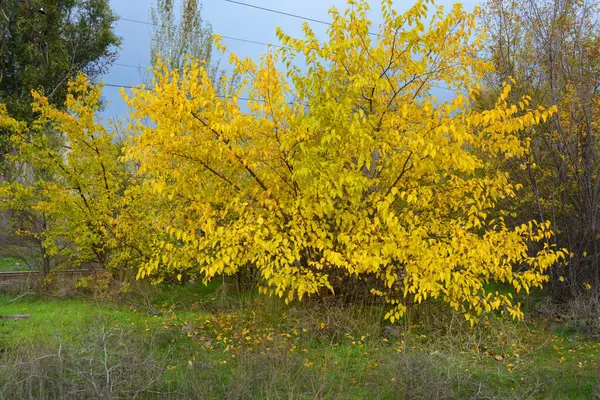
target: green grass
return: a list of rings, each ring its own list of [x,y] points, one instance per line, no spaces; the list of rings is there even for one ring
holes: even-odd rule
[[[9,272],[26,271],[30,271],[31,269],[23,259],[15,257],[2,257],[0,260],[0,272]]]
[[[9,367],[0,370],[0,399],[11,393],[34,393],[34,398],[62,398],[75,387],[84,398],[105,397],[129,397],[132,385],[152,382],[141,398],[337,398],[342,399],[383,398],[489,398],[592,399],[600,394],[599,343],[561,323],[551,321],[545,329],[539,327],[538,321],[515,322],[489,317],[471,330],[455,315],[432,309],[423,312],[438,313],[434,321],[424,326],[418,321],[409,329],[390,330],[381,319],[381,311],[375,307],[351,307],[322,304],[285,306],[276,300],[254,295],[225,295],[216,284],[207,288],[194,285],[173,285],[153,290],[150,295],[160,315],[148,315],[145,309],[83,299],[55,299],[24,297],[9,304],[10,297],[0,295],[0,315],[28,313],[32,318],[25,320],[5,320],[0,323],[0,363]],[[103,387],[105,354],[112,363],[115,385]],[[98,372],[85,379],[95,383],[73,378],[91,369]],[[16,368],[17,360],[28,360],[25,368]],[[65,384],[56,385],[58,369]],[[28,380],[27,373],[36,374],[38,380]],[[61,350],[65,355],[61,361],[57,355]]]

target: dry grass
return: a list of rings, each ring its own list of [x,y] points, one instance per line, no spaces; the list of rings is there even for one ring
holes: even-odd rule
[[[286,306],[272,299],[248,296],[236,297],[219,292],[199,293],[193,288],[182,286],[144,295],[160,314],[149,313],[145,302],[133,297],[125,307],[113,303],[24,297],[9,304],[0,297],[0,313],[32,313],[31,320],[5,322],[0,328],[0,398],[71,399],[121,398],[276,399],[489,399],[524,398],[589,399],[598,394],[600,344],[560,323],[544,325],[541,320],[513,322],[489,316],[473,329],[458,315],[432,302],[411,315],[411,323],[392,327],[382,320],[383,310],[376,305],[350,304],[328,300]]]

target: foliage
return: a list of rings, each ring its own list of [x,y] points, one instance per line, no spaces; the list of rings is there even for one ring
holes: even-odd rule
[[[152,21],[154,25],[154,30],[151,47],[151,66],[156,66],[161,58],[166,62],[170,69],[182,71],[189,59],[205,61],[207,66],[211,66],[213,41],[211,25],[203,21],[201,17],[201,3],[197,0],[183,0],[180,5],[179,20],[176,20],[173,0],[157,0],[152,9]],[[214,78],[216,79],[217,67],[207,67]]]
[[[107,0],[69,0],[53,1],[29,0],[25,2],[20,0],[7,0],[0,5],[0,102],[5,103],[10,114],[18,120],[29,122],[35,118],[32,111],[30,93],[31,89],[44,93],[50,103],[60,108],[64,105],[67,92],[67,83],[76,76],[78,72],[84,72],[90,79],[94,79],[106,72],[108,66],[115,58],[114,48],[120,44],[121,40],[112,30],[116,18]],[[3,157],[9,145],[9,132],[1,131],[1,148]]]
[[[34,91],[33,109],[39,116],[28,128],[22,125],[13,137],[14,146],[19,151],[10,159],[22,168],[21,176],[29,175],[29,179],[2,183],[0,188],[3,198],[2,209],[11,212],[17,228],[16,234],[37,241],[42,248],[41,264],[45,273],[50,271],[49,259],[58,256],[68,259],[71,266],[91,261],[104,265],[110,265],[110,250],[128,244],[121,241],[115,229],[119,209],[126,198],[123,194],[129,177],[126,167],[119,159],[119,145],[105,127],[97,122],[95,115],[100,106],[100,87],[91,87],[83,75],[79,75],[77,79],[69,84],[70,90],[65,103],[67,110],[63,111],[50,104],[47,98]]]
[[[76,206],[71,202],[60,204],[64,199],[58,189],[62,187],[62,193],[77,189],[72,184],[76,186],[80,167],[92,168],[95,158],[68,161],[64,132],[60,132],[59,121],[49,121],[60,115],[59,111],[73,106],[75,99],[67,97],[68,83],[83,71],[91,80],[104,73],[116,54],[113,50],[121,41],[114,33],[112,26],[116,19],[106,0],[72,0],[53,2],[34,0],[25,2],[10,0],[0,4],[0,101],[2,105],[0,111],[0,144],[3,178],[2,188],[3,246],[28,249],[24,252],[36,258],[36,264],[46,273],[71,258],[68,254],[80,251],[81,243],[72,244],[70,239],[89,240],[89,236],[77,234],[85,224],[67,226],[62,219],[82,210],[63,210],[63,214],[54,212],[62,206]],[[97,94],[96,105],[89,105],[91,114],[101,105]],[[68,162],[79,163],[69,171]],[[66,113],[59,117],[65,121],[69,118]],[[33,106],[32,89],[37,96]],[[65,174],[72,175],[63,180]],[[86,259],[87,255],[81,255],[81,259]],[[77,115],[85,123],[83,116]]]
[[[397,13],[387,1],[382,4],[383,21],[375,38],[370,33],[372,25],[366,16],[369,6],[365,1],[351,1],[343,14],[333,8],[329,40],[321,43],[306,24],[304,39],[295,39],[277,31],[283,47],[265,54],[258,65],[248,59],[230,58],[242,84],[227,86],[227,78],[222,78],[223,99],[200,62],[187,63],[180,72],[159,61],[154,71],[156,86],[136,88],[126,99],[133,110],[126,153],[134,161],[152,189],[150,196],[171,204],[151,215],[154,228],[169,236],[152,241],[152,259],[141,267],[139,277],[184,269],[198,270],[206,283],[219,274],[232,274],[244,268],[258,269],[262,291],[291,300],[328,292],[338,293],[355,280],[392,305],[387,317],[392,321],[399,319],[409,304],[440,298],[472,320],[479,313],[504,308],[513,316],[523,315],[510,295],[485,291],[488,282],[503,282],[518,291],[541,285],[547,278],[543,273],[565,254],[547,242],[552,236],[549,222],[532,220],[511,228],[502,214],[491,216],[499,200],[515,197],[519,185],[510,185],[508,173],[492,169],[491,160],[525,156],[529,142],[520,140],[518,132],[537,126],[556,112],[556,107],[534,108],[524,96],[518,106],[507,103],[512,87],[506,83],[491,108],[474,112],[470,107],[482,77],[492,67],[475,55],[484,45],[484,36],[474,36],[476,14],[468,14],[457,4],[446,14],[441,6],[428,13],[429,1],[419,1],[405,13]],[[440,101],[431,92],[441,84],[455,95],[452,100]],[[250,97],[246,108],[238,103],[242,95]],[[529,246],[534,242],[544,243],[537,251]]]

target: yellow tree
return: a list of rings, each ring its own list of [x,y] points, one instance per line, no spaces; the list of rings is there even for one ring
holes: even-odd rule
[[[491,66],[476,56],[485,38],[475,36],[475,14],[468,14],[457,4],[448,12],[429,1],[418,1],[405,13],[396,12],[389,1],[382,1],[383,22],[376,31],[367,17],[368,2],[349,0],[345,13],[332,8],[328,40],[320,41],[306,24],[302,40],[277,32],[283,46],[262,56],[259,64],[230,55],[235,74],[241,77],[240,85],[228,88],[223,78],[224,96],[219,96],[202,64],[190,62],[181,73],[159,64],[152,88],[138,87],[126,98],[133,111],[126,154],[139,165],[139,173],[148,178],[152,198],[162,198],[173,205],[151,216],[155,227],[171,237],[167,241],[156,237],[151,244],[153,257],[139,271],[140,278],[164,270],[196,269],[207,281],[220,274],[231,274],[250,265],[258,271],[262,290],[291,300],[332,291],[338,293],[354,281],[391,304],[387,317],[393,321],[401,317],[408,303],[440,298],[472,320],[480,312],[503,308],[520,317],[519,304],[499,292],[485,292],[488,282],[503,282],[518,291],[543,284],[547,268],[563,256],[563,251],[544,246],[534,252],[529,245],[552,235],[548,222],[534,221],[513,228],[491,214],[498,200],[516,195],[506,173],[489,168],[489,160],[523,155],[529,143],[520,141],[517,132],[547,119],[554,109],[530,109],[527,97],[516,106],[507,103],[511,85],[505,85],[493,108],[476,113],[469,107],[479,89],[479,80]],[[454,94],[451,100],[441,101],[434,96],[436,86]]]
[[[94,262],[106,267],[111,266],[111,257],[115,251],[126,247],[117,230],[121,209],[126,203],[127,197],[123,195],[131,176],[124,163],[120,161],[120,147],[114,135],[109,133],[96,119],[96,113],[100,106],[101,87],[92,87],[83,76],[79,75],[77,79],[69,83],[69,93],[66,99],[66,110],[60,110],[50,104],[47,98],[33,91],[33,110],[38,116],[30,128],[15,124],[2,108],[0,115],[0,123],[14,127],[12,139],[17,151],[10,160],[19,167],[19,179],[12,182],[4,182],[0,187],[3,201],[0,208],[9,211],[15,224],[15,234],[31,240],[39,245],[39,262],[44,273],[48,273],[57,264],[52,260],[61,259],[71,266],[87,262]]]

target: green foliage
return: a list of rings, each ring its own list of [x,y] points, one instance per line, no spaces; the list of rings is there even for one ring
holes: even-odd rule
[[[121,40],[113,31],[113,24],[117,18],[111,9],[108,0],[54,0],[50,1],[34,0],[9,0],[0,2],[0,103],[5,103],[11,116],[18,120],[30,122],[34,118],[30,94],[31,90],[40,91],[48,97],[50,103],[60,108],[64,105],[67,92],[67,83],[81,71],[93,80],[106,72],[109,65],[115,58],[115,47],[120,46]],[[9,146],[7,133],[3,129],[0,133],[0,149],[3,156]]]
[[[104,73],[115,55],[114,47],[119,45],[121,40],[114,34],[112,26],[117,17],[112,11],[108,2],[104,0],[72,0],[50,1],[33,0],[25,2],[18,0],[3,1],[0,7],[1,12],[0,27],[2,34],[0,44],[0,70],[1,74],[0,87],[0,102],[7,103],[10,114],[17,119],[31,120],[32,115],[30,91],[34,89],[43,91],[54,105],[62,105],[66,97],[68,81],[76,76],[77,72],[83,72],[92,79]]]

